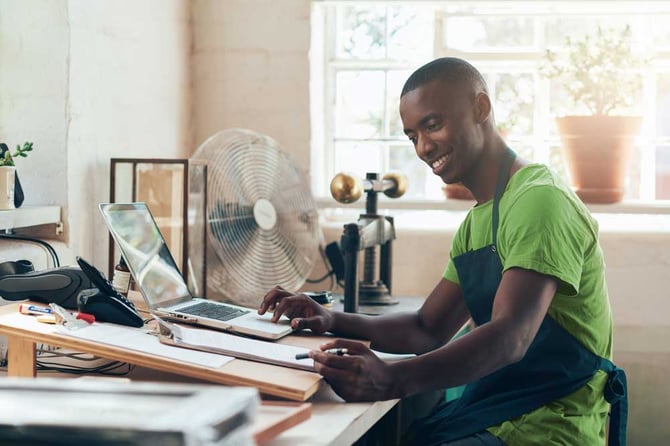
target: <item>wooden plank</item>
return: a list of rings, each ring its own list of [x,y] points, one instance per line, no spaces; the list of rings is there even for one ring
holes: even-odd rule
[[[266,443],[288,429],[310,418],[311,416],[311,403],[296,403],[273,401],[263,401],[258,411],[252,427],[254,439],[258,445],[262,445]]]
[[[236,385],[257,387],[262,394],[274,396],[296,401],[305,401],[319,389],[322,377],[316,373],[240,359],[236,359],[218,368],[213,368],[184,362],[143,352],[123,348],[52,332],[50,326],[37,322],[31,316],[17,319],[0,318],[0,333],[17,339],[22,343],[16,344],[14,366],[17,373],[24,373],[16,376],[35,376],[33,372],[27,375],[31,362],[34,364],[34,343],[44,343],[144,367],[227,385]],[[11,304],[0,307],[0,316],[18,312],[18,304]],[[32,355],[20,352],[32,344]],[[316,340],[315,347],[321,342]]]
[[[11,336],[7,336],[8,342],[8,369],[7,374],[11,377],[36,377],[36,342],[25,339],[19,336]]]

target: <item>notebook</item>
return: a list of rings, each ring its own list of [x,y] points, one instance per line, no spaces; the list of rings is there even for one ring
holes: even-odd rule
[[[150,211],[145,203],[101,203],[99,207],[109,231],[117,244],[151,312],[164,316],[169,316],[194,324],[271,340],[278,339],[292,332],[288,318],[283,316],[277,323],[270,321],[271,314],[258,315],[256,309],[247,308],[230,304],[198,298],[191,295],[185,282]]]

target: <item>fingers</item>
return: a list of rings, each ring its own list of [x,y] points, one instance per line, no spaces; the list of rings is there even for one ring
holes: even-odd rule
[[[286,314],[287,317],[291,318],[306,315],[304,309],[305,306],[303,300],[300,295],[297,296],[291,295],[283,298],[276,303],[272,319],[273,321],[277,321],[281,315]]]
[[[258,314],[263,315],[266,311],[270,310],[270,311],[274,310],[278,302],[284,297],[291,294],[280,286],[276,286],[268,292],[264,297],[262,301],[258,310]]]
[[[335,339],[320,345],[320,349],[323,351],[331,349],[339,349],[346,348],[349,355],[361,355],[365,354],[370,351],[370,350],[365,343],[359,341],[347,339]]]

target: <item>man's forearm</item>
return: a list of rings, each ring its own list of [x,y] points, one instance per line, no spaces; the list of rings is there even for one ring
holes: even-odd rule
[[[489,323],[481,326],[464,336],[435,351],[410,359],[397,362],[392,365],[398,384],[395,395],[390,397],[402,397],[429,389],[449,388],[469,383],[489,374],[505,366],[520,360],[518,345],[509,341],[508,330],[503,323]]]
[[[417,312],[402,312],[381,316],[372,316],[338,312],[333,312],[334,318],[332,332],[337,335],[362,339],[370,340],[372,348],[381,351],[395,353],[422,353],[438,347],[440,343],[429,334],[422,325]]]

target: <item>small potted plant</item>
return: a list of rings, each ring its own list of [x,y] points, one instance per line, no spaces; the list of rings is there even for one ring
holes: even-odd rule
[[[23,195],[19,181],[16,172],[15,159],[20,157],[25,158],[33,149],[33,142],[25,142],[23,146],[18,145],[13,154],[5,143],[0,143],[0,210],[4,210],[13,209],[20,206],[23,201]]]
[[[620,201],[625,193],[625,180],[634,140],[639,132],[642,120],[640,116],[628,115],[640,96],[641,90],[641,71],[647,60],[634,54],[631,47],[631,30],[628,26],[622,29],[603,29],[599,27],[595,33],[579,39],[566,38],[565,53],[558,53],[548,50],[542,72],[549,78],[559,80],[579,111],[589,113],[582,115],[567,115],[555,118],[561,139],[563,151],[572,185],[583,201],[594,203],[611,203]]]

